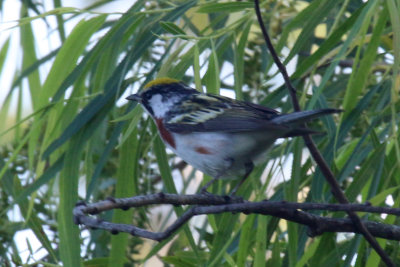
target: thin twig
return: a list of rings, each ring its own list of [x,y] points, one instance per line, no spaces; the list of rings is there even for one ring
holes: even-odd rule
[[[204,214],[214,214],[226,212],[238,213],[237,212],[269,215],[295,222],[304,225],[308,227],[308,235],[313,237],[328,232],[349,232],[360,233],[350,219],[322,217],[303,211],[307,210],[353,211],[358,211],[376,213],[382,214],[383,213],[400,216],[400,209],[396,208],[380,207],[374,207],[368,204],[350,204],[346,205],[340,204],[298,203],[281,201],[277,202],[266,201],[254,202],[245,201],[240,198],[219,196],[210,194],[204,194],[184,195],[159,193],[149,195],[137,196],[129,198],[113,199],[113,198],[95,203],[89,204],[80,203],[73,210],[75,224],[81,224],[94,229],[102,228],[109,231],[114,234],[121,232],[129,233],[132,235],[159,241],[166,239],[179,229],[183,225],[194,216]],[[189,209],[163,232],[153,232],[131,225],[113,223],[101,220],[89,215],[95,215],[113,209],[126,209],[134,207],[139,207],[158,204],[181,205],[196,205]],[[400,227],[396,226],[368,221],[363,222],[368,229],[374,236],[394,240],[400,240]]]
[[[304,135],[303,137],[304,141],[315,161],[324,175],[331,188],[332,193],[339,203],[348,204],[349,202],[340,187],[328,165],[317,148],[310,135]],[[286,85],[288,87],[292,102],[295,111],[299,111],[301,110],[299,102],[297,98],[296,91],[290,80],[285,66],[281,62],[273,46],[263,22],[260,9],[259,0],[255,0],[255,9],[260,26],[265,40],[272,57],[273,58],[283,77]],[[371,234],[356,213],[352,211],[348,211],[347,213],[353,222],[355,226],[380,256],[387,266],[394,266],[393,262]]]

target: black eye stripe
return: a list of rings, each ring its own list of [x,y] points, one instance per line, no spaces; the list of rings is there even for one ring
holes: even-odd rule
[[[172,98],[182,98],[191,95],[196,94],[200,93],[199,92],[195,90],[180,83],[176,83],[174,84],[163,84],[155,85],[141,93],[142,100],[144,105],[148,104],[148,103],[153,96],[157,94],[161,95],[162,99],[161,100],[162,102],[166,102]]]

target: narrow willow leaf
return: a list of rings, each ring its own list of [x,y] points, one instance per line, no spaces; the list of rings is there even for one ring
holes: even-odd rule
[[[276,46],[276,51],[279,53],[285,45],[287,41],[289,34],[296,29],[300,28],[307,22],[310,17],[312,17],[318,8],[321,2],[317,1],[312,1],[291,20],[289,22],[283,29],[280,40]]]
[[[365,21],[369,21],[369,17],[375,12],[378,2],[374,1],[369,1],[365,7],[361,12],[356,21],[352,27],[350,32],[348,35],[346,40],[340,48],[339,51],[332,61],[328,68],[325,72],[318,87],[314,92],[312,97],[310,101],[309,101],[307,105],[307,109],[313,109],[318,101],[317,101],[320,96],[321,95],[326,84],[333,74],[335,69],[339,62],[343,58],[347,51],[347,50],[354,41],[359,31],[362,27]]]
[[[286,64],[297,54],[301,51],[305,44],[309,42],[310,38],[312,38],[314,34],[314,30],[317,26],[329,12],[331,10],[339,3],[336,1],[324,0],[322,1],[318,1],[319,4],[318,7],[313,14],[313,16],[308,17],[302,25],[302,30],[294,45],[289,54],[284,61],[284,64]]]
[[[254,231],[254,223],[256,216],[257,215],[253,214],[248,216],[247,217],[244,222],[243,221],[242,228],[240,234],[240,239],[238,249],[238,253],[236,262],[237,266],[245,266],[246,260],[255,238]]]
[[[391,187],[381,192],[368,200],[371,204],[371,205],[376,206],[382,205],[382,203],[384,203],[388,196],[392,195],[400,190],[400,186],[394,186],[396,187]]]
[[[71,7],[63,7],[59,8],[56,8],[50,11],[39,14],[41,15],[36,16],[26,17],[19,20],[17,25],[11,28],[17,27],[20,27],[33,21],[34,20],[47,17],[47,16],[54,15],[64,14],[77,13],[83,13],[82,11],[77,8]]]
[[[226,254],[228,247],[232,244],[239,232],[233,232],[231,227],[238,218],[238,214],[234,215],[225,213],[221,215],[221,223],[218,227],[218,231],[214,240],[210,257],[208,262],[205,266],[220,266],[224,259],[223,258],[224,254]],[[227,229],[223,227],[228,226]],[[222,239],[225,237],[224,241]]]
[[[31,184],[27,186],[22,190],[20,191],[19,195],[15,197],[13,204],[17,204],[26,199],[33,193],[37,191],[40,187],[49,183],[49,181],[56,178],[57,173],[59,173],[63,166],[64,162],[64,155],[63,155],[58,159],[38,178]]]
[[[195,260],[195,261],[192,259],[188,259],[182,258],[182,255],[178,255],[180,256],[168,256],[162,257],[163,262],[170,264],[173,266],[180,267],[194,267],[199,265],[200,263],[198,259]],[[195,262],[197,263],[194,263]]]
[[[175,42],[178,39],[174,39],[167,48],[165,54],[163,55],[170,54],[168,57],[163,58],[158,61],[164,63],[160,65],[157,75],[157,77],[168,77],[177,79],[181,79],[183,75],[180,73],[176,73],[172,71],[171,70],[171,66],[175,65],[177,60],[182,52],[188,45],[186,42],[176,47]],[[171,49],[173,48],[174,50]]]
[[[268,217],[263,215],[257,215],[257,225],[254,249],[255,247],[254,265],[255,267],[259,267],[266,266],[266,260],[265,253],[267,245],[267,239],[266,241],[267,233]]]
[[[292,76],[295,79],[300,77],[309,71],[310,68],[314,66],[323,58],[334,48],[341,42],[341,39],[346,33],[352,27],[363,9],[365,5],[353,12],[350,17],[346,20],[319,46],[318,50],[301,62]],[[316,1],[312,3],[317,3]]]
[[[207,72],[205,76],[205,83],[207,90],[208,93],[215,94],[219,94],[220,87],[219,66],[217,52],[213,40],[211,40],[211,54],[209,60],[208,68]]]
[[[360,94],[363,90],[366,84],[367,80],[369,76],[370,70],[376,56],[378,47],[380,43],[380,39],[382,34],[385,27],[388,16],[388,14],[386,7],[381,13],[378,21],[374,28],[373,32],[372,37],[363,57],[359,63],[360,64],[354,64],[353,71],[345,94],[343,103],[343,107],[345,111],[345,116],[352,112],[352,110],[356,105]]]
[[[117,181],[115,189],[115,197],[118,198],[131,197],[137,194],[135,191],[134,180],[137,173],[135,169],[136,163],[138,159],[136,157],[138,153],[132,153],[138,149],[137,127],[126,140],[126,141],[120,148],[119,165],[117,175]],[[118,235],[113,235],[111,239],[111,248],[108,267],[113,267],[124,266],[127,260],[126,255],[126,248],[128,245],[128,239],[130,235],[126,233],[121,233]],[[117,223],[131,224],[132,222],[133,209],[125,211],[120,209],[114,211],[112,222]]]
[[[32,230],[34,234],[39,241],[41,245],[49,254],[54,262],[57,262],[58,259],[56,253],[52,247],[51,243],[44,230],[42,221],[37,214],[33,214],[27,215],[30,213],[28,209],[29,209],[29,199],[25,196],[18,204],[19,208],[23,217],[24,217],[27,227]],[[10,195],[14,196],[19,195],[23,188],[19,179],[16,176],[13,182],[13,188],[7,183],[3,183],[5,190]],[[2,213],[6,213],[3,210]],[[15,206],[10,206],[13,207]]]
[[[16,125],[7,129],[4,128],[8,126],[7,125],[5,122],[7,122],[7,118],[10,112],[11,97],[6,97],[3,102],[0,109],[0,121],[4,122],[0,124],[0,137],[2,137],[16,127]]]
[[[352,182],[346,191],[346,195],[350,202],[354,202],[363,189],[370,181],[372,175],[374,171],[377,167],[377,162],[379,162],[379,158],[381,157],[382,153],[385,153],[385,146],[383,143],[379,148],[375,150],[369,158],[362,164],[361,168],[354,177]]]
[[[61,14],[57,14],[56,16],[57,22],[57,26],[60,39],[63,43],[65,41],[66,37],[64,24],[64,20],[62,15]],[[61,0],[54,0],[54,7],[57,8],[61,8],[62,6]]]
[[[25,70],[30,66],[37,62],[37,58],[35,49],[36,45],[31,24],[27,24],[19,28],[21,28],[20,34],[21,38],[21,44],[23,52],[23,70]],[[28,77],[29,87],[30,91],[30,95],[32,99],[32,106],[35,111],[38,107],[40,93],[39,91],[41,87],[38,68],[34,71],[32,71]],[[27,15],[27,10],[21,11]]]
[[[394,57],[392,79],[392,83],[390,104],[391,114],[391,127],[393,138],[393,143],[395,147],[397,161],[400,162],[400,145],[398,127],[398,120],[397,122],[398,114],[396,106],[399,102],[398,89],[400,86],[399,71],[400,73],[400,55],[399,57],[400,49],[400,33],[399,35],[400,27],[400,21],[399,17],[400,13],[400,5],[399,1],[389,0],[387,1],[390,17],[390,21],[392,22],[393,32],[393,45],[394,51],[393,55]]]
[[[365,265],[363,266],[368,267],[372,267],[379,266],[381,261],[381,257],[374,251],[376,250],[372,250],[369,256]],[[382,249],[385,249],[387,241],[383,239],[377,239],[378,244],[380,245]]]
[[[233,50],[234,56],[234,74],[235,82],[234,86],[236,95],[236,99],[243,100],[243,95],[242,90],[244,78],[243,76],[244,74],[244,68],[245,50],[247,41],[249,36],[250,30],[252,23],[248,22],[245,27],[240,37],[238,45],[234,42],[234,46]]]
[[[319,239],[321,239],[316,250],[319,252],[315,253],[311,258],[308,263],[311,266],[323,266],[325,265],[321,265],[330,257],[338,257],[341,255],[338,255],[335,242],[334,241],[335,237],[335,233],[326,233]],[[336,258],[336,264],[340,258]],[[334,252],[334,255],[330,255],[331,252]],[[332,265],[327,265],[330,266],[334,266]]]
[[[39,106],[44,106],[55,93],[62,82],[74,68],[79,57],[85,48],[90,38],[99,28],[104,22],[107,16],[99,16],[87,21],[82,21],[75,27],[58,53],[41,91],[41,96]],[[51,110],[47,121],[47,126],[44,135],[44,143],[41,148],[41,155],[54,138],[60,134],[63,124],[59,122],[61,117],[63,123],[73,118],[68,116],[59,117],[65,109],[63,105],[58,105],[53,109]],[[37,173],[40,173],[43,167],[43,162],[39,162],[37,169]],[[83,79],[80,84],[77,84],[76,89],[81,91],[83,86]],[[74,106],[67,105],[73,109],[78,107],[75,103],[71,103]]]
[[[89,40],[92,36],[100,27],[108,16],[99,16],[87,21],[83,20],[76,25],[57,55],[51,69],[43,86],[42,91],[43,95],[42,99],[47,102],[55,93],[63,81],[74,68],[78,59],[82,54]],[[61,73],[64,76],[60,76]]]
[[[125,33],[135,30],[143,21],[144,16],[139,14],[139,15],[134,17],[126,15],[121,18],[111,30],[107,32],[107,33],[83,58],[80,62],[62,83],[53,97],[53,101],[57,101],[59,99],[64,96],[66,90],[83,74],[88,67],[92,66],[97,63],[98,59],[104,50],[111,49],[116,49],[112,46],[117,42],[120,43]],[[113,71],[107,75],[108,83],[112,76],[118,74],[113,66]],[[106,91],[110,90],[105,86],[104,90]]]
[[[154,143],[154,148],[161,175],[161,176],[163,180],[163,184],[165,187],[167,192],[176,194],[177,192],[175,185],[168,162],[167,157],[165,150],[165,147],[158,135]]]
[[[114,89],[120,87],[128,70],[128,66],[132,66],[145,52],[148,48],[157,38],[153,35],[144,34],[138,37],[135,44],[116,68],[105,86],[105,93],[93,99],[75,118],[69,126],[65,129],[61,135],[48,146],[42,157],[46,158],[55,150],[63,144],[84,126],[95,116],[99,116],[100,113],[108,111],[114,105],[116,90]],[[174,20],[180,16],[196,2],[193,1],[189,1],[176,8],[171,12],[166,14],[162,19],[165,21]],[[154,22],[149,30],[153,32],[158,35],[161,31],[160,27]]]
[[[168,73],[167,77],[175,77],[178,79],[182,79],[183,76],[186,71],[193,63],[194,51],[194,47],[191,47],[185,54],[180,57],[180,61],[178,62],[176,66],[172,67]],[[199,52],[200,54],[208,47],[209,41],[203,40],[201,40],[196,43],[198,46]]]
[[[122,137],[122,139],[120,145],[122,145],[125,141],[132,133],[137,127],[139,121],[143,113],[143,110],[141,106],[140,105],[136,105],[131,112],[130,112],[122,117],[115,120],[116,121],[124,120],[128,119],[130,120],[129,125],[129,127]]]
[[[302,152],[302,144],[301,139],[297,138],[294,142],[293,158],[292,167],[291,178],[290,176],[289,186],[285,186],[285,200],[297,202],[297,195],[300,190],[299,185],[300,181]],[[297,259],[297,252],[299,235],[298,234],[298,224],[291,222],[287,222],[288,242],[288,248],[289,266],[295,266]]]
[[[23,52],[23,62],[22,67],[24,71],[35,64],[38,61],[35,49],[35,41],[32,29],[31,24],[27,24],[20,27],[21,29],[20,33],[21,37],[21,45]],[[38,64],[36,69],[29,73],[28,79],[30,94],[33,110],[39,110],[41,84],[39,74]],[[33,132],[29,141],[28,151],[29,167],[30,170],[33,170],[34,162],[34,158],[35,150],[37,146],[37,141],[42,130],[41,127],[34,127],[36,128],[31,130],[35,132]],[[28,16],[28,12],[27,8],[23,7],[22,12],[24,16]],[[40,119],[36,119],[37,122]]]
[[[47,54],[47,55],[40,58],[31,65],[27,67],[23,70],[22,71],[13,82],[11,86],[11,89],[9,93],[19,84],[20,84],[23,79],[27,77],[32,73],[36,71],[40,66],[52,59],[56,56],[60,49],[61,48],[57,48]]]
[[[115,149],[116,145],[123,127],[123,123],[118,123],[114,128],[108,140],[108,142],[100,154],[101,155],[97,163],[94,171],[88,182],[90,184],[87,186],[86,195],[86,200],[87,202],[91,198],[93,193],[98,186],[98,179],[100,176],[102,170],[110,156],[111,152]]]
[[[321,240],[320,238],[314,238],[314,239],[307,249],[295,266],[297,267],[301,267],[306,266],[306,265],[308,261],[316,252]]]
[[[349,176],[352,171],[354,171],[354,168],[360,164],[364,159],[366,159],[372,149],[372,146],[363,147],[364,143],[365,143],[370,132],[374,127],[377,122],[376,120],[372,122],[372,123],[366,130],[361,137],[348,160],[343,168],[337,178],[338,181],[342,181]]]
[[[32,132],[30,132],[22,138],[19,142],[17,146],[12,152],[10,156],[8,158],[6,162],[4,167],[0,169],[0,181],[4,176],[4,175],[8,169],[8,168],[16,159],[19,155],[20,152],[26,144],[31,136]]]
[[[270,261],[267,262],[270,264],[272,265],[270,266],[282,266],[282,262],[281,255],[283,252],[279,245],[280,243],[278,238],[275,238],[274,242],[271,242],[272,247],[271,251],[272,253]]]
[[[190,251],[176,251],[173,255],[175,256],[170,256],[162,257],[163,261],[164,261],[173,265],[174,266],[183,266],[181,267],[190,266],[203,266],[205,263],[207,257],[207,253],[203,252],[198,255]]]
[[[202,87],[200,73],[200,55],[198,43],[196,43],[194,47],[194,61],[193,65],[194,77],[195,84],[198,91],[202,92]]]
[[[207,13],[224,12],[228,12],[230,13],[242,11],[247,9],[254,8],[254,3],[250,2],[246,2],[245,1],[241,2],[221,3],[213,3],[205,4],[201,6],[197,9],[197,12],[202,13]]]
[[[64,265],[64,266],[73,267],[81,266],[80,248],[79,231],[78,226],[73,223],[72,212],[73,209],[78,200],[78,185],[81,154],[83,146],[81,136],[77,136],[72,139],[67,150],[64,161],[64,167],[60,175],[59,187],[60,195],[60,200],[58,213],[59,235],[60,240],[59,245],[60,257]]]
[[[30,114],[16,123],[16,124],[10,127],[2,132],[0,132],[0,137],[4,136],[5,135],[13,130],[17,127],[24,123],[29,122],[29,120],[36,116],[37,115],[41,114],[45,111],[52,107],[55,104],[51,103],[41,108]],[[5,111],[9,110],[5,107],[9,107],[11,99],[12,98],[7,97],[6,99],[3,107]],[[0,118],[6,117],[7,116],[7,112],[4,113],[6,114],[1,114],[0,112]]]
[[[186,35],[185,31],[184,31],[180,28],[174,23],[170,22],[167,22],[161,21],[160,24],[161,27],[166,31],[174,35]]]

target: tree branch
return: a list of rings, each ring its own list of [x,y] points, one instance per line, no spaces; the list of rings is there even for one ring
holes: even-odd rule
[[[331,188],[332,193],[339,203],[348,204],[349,202],[340,187],[328,165],[317,148],[310,135],[304,135],[303,138],[312,156],[324,175]],[[259,24],[269,51],[283,77],[290,94],[293,106],[295,111],[299,111],[301,110],[299,102],[297,98],[296,91],[290,80],[285,66],[281,62],[273,46],[263,22],[259,5],[259,1],[255,0],[255,10]],[[359,233],[361,233],[380,256],[387,266],[393,266],[395,265],[368,230],[356,213],[352,211],[348,211],[347,213],[353,222]]]
[[[159,193],[155,194],[117,199],[110,198],[110,199],[91,204],[78,203],[73,211],[75,224],[81,224],[94,229],[100,228],[109,231],[114,234],[121,232],[128,233],[132,235],[154,240],[159,241],[163,240],[169,237],[194,216],[205,214],[216,214],[225,212],[269,215],[284,219],[304,225],[308,227],[308,235],[313,237],[321,234],[325,232],[347,232],[360,233],[359,229],[355,227],[350,219],[324,217],[306,212],[304,210],[355,211],[383,214],[382,213],[400,216],[400,208],[376,207],[366,204],[331,204],[280,202],[273,202],[267,201],[253,202],[245,201],[240,198],[207,194],[182,195],[174,194]],[[159,204],[180,205],[196,205],[190,208],[170,226],[163,232],[153,232],[131,225],[107,222],[89,215],[95,215],[113,209],[121,209],[125,210],[134,207],[140,207]],[[372,235],[378,237],[393,240],[400,240],[400,227],[386,224],[368,221],[364,221],[365,226]]]

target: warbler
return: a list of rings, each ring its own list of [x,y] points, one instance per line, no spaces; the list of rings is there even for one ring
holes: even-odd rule
[[[241,184],[250,173],[276,139],[299,136],[316,133],[312,130],[300,126],[305,122],[320,116],[342,111],[337,109],[324,109],[303,111],[286,114],[279,114],[276,110],[249,102],[232,99],[227,97],[200,92],[177,80],[169,78],[159,78],[146,84],[141,92],[130,95],[126,99],[139,102],[155,121],[160,135],[165,144],[177,155],[195,168],[214,178],[202,188],[202,192],[206,192],[207,187],[217,179],[235,176],[242,176]]]

